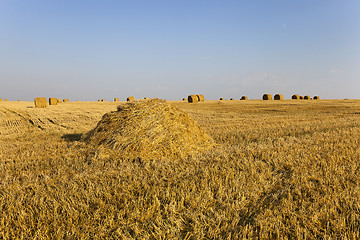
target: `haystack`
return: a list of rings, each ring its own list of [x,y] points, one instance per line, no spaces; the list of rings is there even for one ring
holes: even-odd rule
[[[304,98],[303,96],[299,96],[299,97],[302,101]]]
[[[305,95],[304,98],[306,100],[310,100],[310,96],[309,95]]]
[[[248,100],[248,97],[247,96],[243,96],[239,99],[242,100]]]
[[[230,100],[234,100],[234,98],[230,98]]]
[[[181,158],[185,158],[194,153],[201,152],[209,149],[214,146],[214,142],[199,126],[189,115],[166,102],[159,99],[152,99],[148,101],[139,101],[128,103],[118,107],[118,111],[108,113],[104,115],[98,125],[85,136],[83,140],[89,144],[91,148],[104,148],[113,151],[127,159],[132,159],[140,157],[142,159]]]
[[[298,94],[294,94],[292,97],[292,99],[293,99],[297,100],[301,98],[300,97]]]
[[[183,98],[183,101],[186,101],[186,98]]]
[[[219,100],[224,100],[224,98],[220,98]]]
[[[119,98],[114,98],[114,102],[119,102]]]
[[[272,96],[269,94],[264,94],[263,96],[263,100],[272,100]]]
[[[204,101],[205,100],[203,95],[202,94],[198,94],[200,95],[197,95],[198,99],[198,101]]]
[[[49,98],[49,105],[57,105],[58,101],[58,99],[56,98]]]
[[[38,108],[43,108],[47,107],[47,101],[45,97],[38,97],[34,99],[35,107]]]
[[[281,94],[277,94],[274,96],[274,100],[283,100],[283,95]]]
[[[63,102],[69,102],[69,99],[63,99]]]
[[[62,103],[62,100],[61,99],[57,99],[57,103]]]
[[[197,95],[189,95],[188,98],[188,102],[190,103],[194,103],[199,101],[199,99]]]
[[[320,99],[319,96],[314,96],[313,99],[315,100],[319,100]]]
[[[127,100],[128,102],[135,101],[135,98],[132,96],[128,97]]]

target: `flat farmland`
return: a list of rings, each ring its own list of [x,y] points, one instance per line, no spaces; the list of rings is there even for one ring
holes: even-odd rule
[[[214,140],[217,146],[207,152],[182,159],[155,159],[146,161],[125,159],[118,153],[111,154],[89,147],[81,138],[96,126],[104,114],[115,110],[125,102],[71,102],[36,109],[33,102],[0,102],[0,239],[236,239],[250,238],[315,239],[360,239],[360,100],[287,100],[279,101],[245,100],[210,101],[191,103],[179,101],[167,101],[192,117]]]

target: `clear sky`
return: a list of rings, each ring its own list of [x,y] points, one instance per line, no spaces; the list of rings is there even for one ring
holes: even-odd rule
[[[296,93],[302,95],[318,95],[322,98],[360,98],[360,0],[354,0],[216,0],[16,0],[0,0],[0,98],[31,100],[39,96],[84,100],[111,99],[118,97],[122,100],[132,95],[136,98],[155,97],[176,100],[191,94],[204,94],[206,99],[231,98],[239,99],[243,94],[252,99],[260,99],[264,93],[282,93],[286,99]]]

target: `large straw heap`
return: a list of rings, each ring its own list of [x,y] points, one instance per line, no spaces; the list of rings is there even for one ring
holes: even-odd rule
[[[118,111],[105,114],[99,124],[85,136],[84,141],[88,143],[93,147],[101,147],[115,151],[120,154],[125,158],[129,159],[142,158],[140,159],[185,158],[194,153],[207,150],[214,146],[214,141],[205,133],[202,130],[197,123],[184,112],[162,100],[158,99],[152,99],[148,101],[135,101],[118,107]]]

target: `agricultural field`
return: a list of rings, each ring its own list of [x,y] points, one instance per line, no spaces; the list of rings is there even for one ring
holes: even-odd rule
[[[202,152],[193,152],[190,156],[174,158],[168,157],[147,158],[126,158],[119,152],[106,151],[83,140],[87,133],[96,127],[104,114],[117,110],[118,105],[125,106],[126,102],[69,102],[43,108],[35,108],[33,102],[0,102],[0,239],[255,239],[360,239],[360,100],[289,100],[277,101],[247,100],[219,101],[211,100],[195,103],[180,101],[167,101],[170,105],[187,113],[214,142],[214,146]]]

